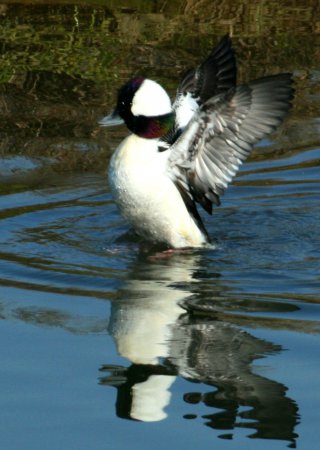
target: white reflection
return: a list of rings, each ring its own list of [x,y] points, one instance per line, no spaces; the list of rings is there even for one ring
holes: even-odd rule
[[[150,261],[149,265],[144,265],[141,273],[134,271],[131,279],[127,281],[125,289],[121,290],[121,298],[113,303],[110,321],[110,331],[115,340],[120,355],[126,357],[134,364],[158,364],[160,358],[167,357],[169,345],[172,337],[172,326],[185,311],[178,304],[191,296],[190,290],[181,288],[178,284],[182,283],[188,285],[193,279],[193,273],[198,263],[199,257],[187,254],[183,255],[177,254],[162,263]]]
[[[128,296],[125,300],[121,300],[114,303],[112,307],[110,326],[110,330],[115,340],[119,354],[136,364],[159,364],[159,358],[168,356],[168,345],[172,336],[172,325],[184,311],[177,303],[190,294],[179,289],[170,288],[171,281],[159,282],[154,280],[142,281],[136,280],[128,282],[125,292]],[[172,278],[176,275],[176,271],[172,270],[170,274]]]
[[[131,417],[137,420],[146,421],[144,422],[159,421],[164,419],[168,416],[163,409],[169,404],[171,398],[171,394],[169,390],[175,380],[176,376],[152,375],[144,382],[138,383],[132,387],[133,395],[131,413]]]
[[[119,354],[137,365],[151,365],[155,366],[161,363],[161,359],[170,356],[170,348],[173,337],[173,329],[178,319],[186,311],[178,304],[191,296],[190,291],[177,285],[182,283],[188,285],[193,281],[193,272],[198,263],[199,256],[181,253],[174,255],[163,261],[156,259],[143,266],[143,271],[134,271],[131,279],[127,281],[125,289],[121,290],[121,297],[113,303],[110,321],[110,332],[115,341]],[[169,404],[171,395],[169,390],[176,377],[167,373],[165,375],[159,374],[152,374],[145,380],[132,386],[131,391],[131,406],[130,417],[141,421],[159,421],[168,416],[163,409]],[[137,268],[141,268],[138,263]]]

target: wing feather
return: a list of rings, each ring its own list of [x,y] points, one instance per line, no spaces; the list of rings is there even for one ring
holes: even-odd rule
[[[185,127],[199,107],[209,99],[219,94],[226,92],[232,87],[236,85],[236,66],[235,53],[233,49],[230,37],[226,34],[212,51],[204,62],[195,69],[187,71],[178,88],[176,98],[173,106],[176,116],[176,129],[178,130]]]
[[[200,100],[201,104],[212,97],[228,90],[232,87],[236,85],[236,66],[235,53],[232,47],[232,43],[229,35],[225,35],[218,44],[211,52],[205,61],[195,69],[189,70],[181,82],[178,88],[177,94],[186,94],[188,91]]]
[[[186,128],[171,148],[171,152],[168,161],[168,170],[173,180],[189,190],[189,195],[203,206],[205,210],[211,213],[212,203],[220,204],[219,198],[223,193],[243,162],[249,155],[254,145],[260,140],[272,132],[281,122],[290,108],[293,95],[292,81],[291,74],[280,74],[259,79],[251,83],[242,85],[236,88],[232,87],[227,91],[207,100],[194,115]]]

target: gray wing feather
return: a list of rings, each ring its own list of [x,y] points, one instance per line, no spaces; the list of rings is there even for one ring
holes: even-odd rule
[[[282,121],[291,106],[293,92],[291,74],[281,74],[260,79],[248,84],[229,89],[227,93],[220,94],[206,101],[196,113],[178,140],[173,144],[168,162],[168,170],[172,178],[177,181],[188,190],[188,195],[201,204],[211,214],[212,203],[220,204],[219,198],[223,193],[243,162],[249,155],[255,143],[272,132]]]

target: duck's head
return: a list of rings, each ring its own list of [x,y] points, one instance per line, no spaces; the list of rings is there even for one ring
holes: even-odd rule
[[[139,136],[146,138],[158,138],[168,133],[170,129],[174,126],[174,115],[169,97],[165,90],[156,82],[142,77],[137,77],[130,80],[121,87],[118,92],[117,103],[116,107],[113,113],[105,117],[99,122],[101,126],[106,127],[125,123],[130,131]]]

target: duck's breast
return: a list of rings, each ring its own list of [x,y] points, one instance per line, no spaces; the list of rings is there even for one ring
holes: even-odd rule
[[[138,137],[134,135],[129,135],[118,148],[112,157],[109,168],[109,183],[115,201],[119,207],[121,212],[140,235],[157,242],[163,242],[175,247],[183,247],[193,245],[200,245],[205,242],[205,238],[190,215],[177,188],[167,173],[166,168],[169,151],[158,152],[158,141]]]

